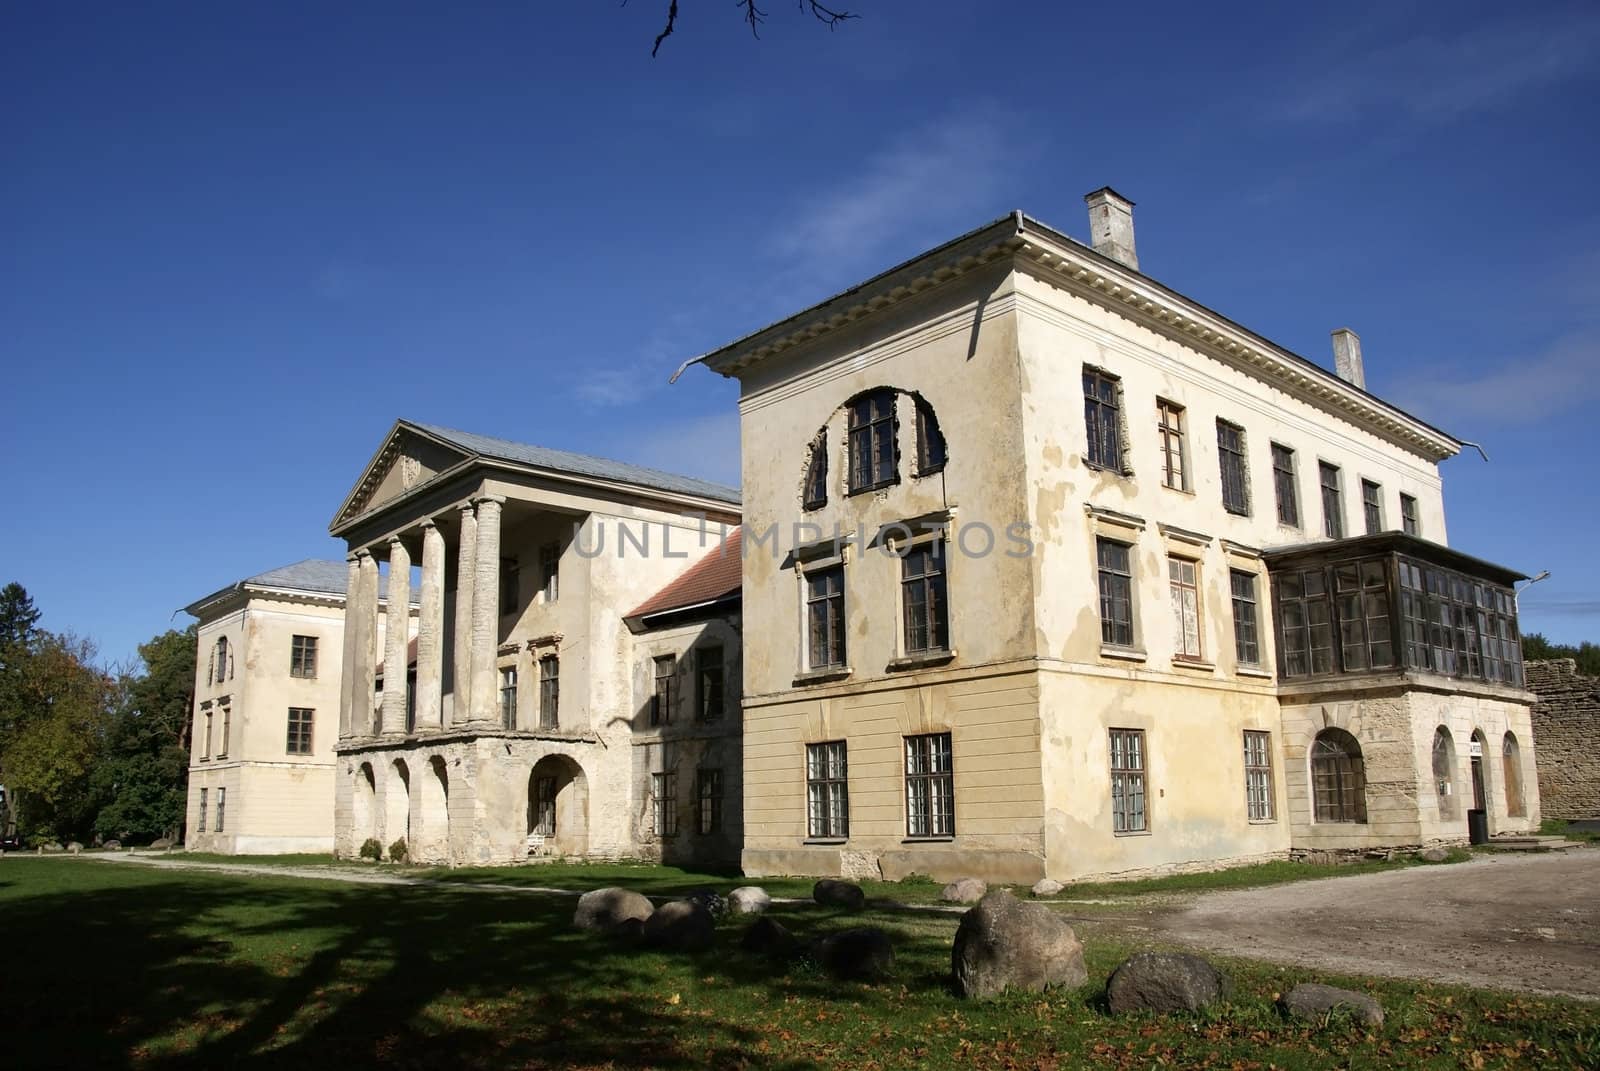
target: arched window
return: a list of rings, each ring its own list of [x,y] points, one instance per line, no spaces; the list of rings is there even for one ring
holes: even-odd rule
[[[827,447],[827,432],[825,426],[813,440],[808,459],[803,492],[803,508],[809,510],[821,508],[827,503],[828,464]]]
[[[216,641],[214,660],[214,682],[219,683],[229,678],[229,647],[227,637],[223,636]]]
[[[1456,818],[1456,806],[1454,792],[1454,748],[1452,735],[1441,725],[1434,735],[1432,747],[1432,770],[1438,805],[1440,820],[1447,820]]]
[[[895,407],[895,392],[887,387],[860,395],[848,404],[849,489],[852,493],[873,489],[895,483],[898,479]]]
[[[1516,737],[1509,731],[1504,735],[1502,748],[1504,781],[1508,816],[1526,816],[1520,759],[1520,750]]]
[[[917,476],[925,476],[943,470],[947,460],[946,444],[933,409],[926,401],[917,396],[915,400],[916,418]]]
[[[1359,744],[1347,731],[1329,728],[1319,733],[1314,742],[1310,755],[1315,821],[1366,823],[1364,765]]]

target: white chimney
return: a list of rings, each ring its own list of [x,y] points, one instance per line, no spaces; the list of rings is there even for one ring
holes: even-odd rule
[[[1091,243],[1095,251],[1133,269],[1138,270],[1132,215],[1134,203],[1107,186],[1084,196],[1089,211]]]
[[[1346,327],[1334,330],[1331,334],[1336,374],[1341,378],[1362,389],[1366,387],[1360,340],[1356,333]]]

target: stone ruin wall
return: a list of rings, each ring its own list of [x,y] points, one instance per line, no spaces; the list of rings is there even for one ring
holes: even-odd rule
[[[1571,658],[1526,663],[1527,684],[1540,698],[1532,709],[1535,755],[1543,817],[1560,819],[1600,819],[1600,678],[1579,675]]]

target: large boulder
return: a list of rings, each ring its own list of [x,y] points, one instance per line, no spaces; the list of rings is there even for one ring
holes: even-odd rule
[[[149,847],[153,850],[170,850],[173,846],[173,842],[166,838],[159,838],[151,842]]]
[[[884,979],[893,972],[894,954],[891,941],[884,931],[870,926],[839,931],[819,937],[811,945],[811,956],[822,969],[836,978],[871,981]]]
[[[1442,847],[1430,847],[1418,853],[1418,858],[1422,861],[1428,863],[1443,863],[1449,861],[1450,855],[1449,851]]]
[[[727,910],[727,902],[723,896],[711,888],[700,888],[685,895],[684,899],[700,904],[715,918],[724,915]]]
[[[770,917],[761,916],[746,929],[740,941],[741,948],[747,952],[779,959],[790,958],[798,949],[798,941],[790,931],[780,923]]]
[[[770,907],[771,897],[762,887],[746,886],[734,889],[728,896],[729,909],[735,914],[759,914],[764,912]]]
[[[600,930],[610,930],[629,920],[636,920],[641,923],[650,918],[654,909],[650,901],[641,894],[618,887],[610,887],[590,891],[579,898],[573,921],[574,926],[581,929]]]
[[[122,846],[120,840],[115,839],[111,839],[106,841],[100,846],[105,850],[121,850]]]
[[[1107,982],[1107,1000],[1110,1011],[1114,1014],[1138,1011],[1169,1012],[1198,1010],[1223,999],[1229,992],[1228,980],[1205,959],[1188,953],[1146,952],[1133,955],[1116,968]]]
[[[696,900],[684,899],[666,903],[653,911],[643,923],[640,937],[647,946],[670,951],[693,952],[702,951],[713,946],[715,934],[715,918],[704,904]]]
[[[84,850],[84,846],[81,842],[73,841],[67,845],[67,851],[72,854],[79,854]]]
[[[1060,894],[1066,888],[1061,882],[1048,878],[1044,878],[1035,883],[1031,889],[1031,894],[1035,897],[1052,897]]]
[[[987,885],[983,880],[976,878],[965,878],[945,885],[941,893],[941,899],[947,903],[977,903],[987,892]]]
[[[1320,984],[1309,983],[1296,986],[1281,998],[1281,1006],[1289,1017],[1302,1020],[1321,1021],[1337,1010],[1346,1012],[1365,1025],[1373,1027],[1382,1027],[1385,1018],[1382,1006],[1376,999],[1363,993]]]
[[[994,997],[1009,988],[1039,992],[1051,986],[1076,987],[1087,980],[1082,947],[1069,923],[1044,905],[1022,902],[1003,889],[985,894],[963,917],[956,933],[952,956],[952,970],[958,993],[969,998]]]
[[[853,911],[861,910],[865,904],[865,894],[860,886],[850,882],[833,879],[823,879],[815,883],[813,891],[813,898],[819,905],[844,908]]]

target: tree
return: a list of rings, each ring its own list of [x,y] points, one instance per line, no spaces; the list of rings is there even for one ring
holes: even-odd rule
[[[139,647],[142,671],[123,675],[118,705],[112,713],[107,731],[105,756],[94,774],[95,797],[105,801],[94,822],[95,831],[103,837],[150,839],[175,836],[185,814],[191,714],[196,663],[196,625],[183,630],[168,630]]]
[[[831,30],[843,22],[860,17],[847,11],[836,11],[815,0],[798,0],[799,9],[803,12],[808,11],[819,21]],[[759,39],[759,27],[767,19],[767,12],[759,8],[754,0],[738,0],[737,6],[743,13],[742,17],[749,26],[753,35]],[[669,0],[667,15],[664,27],[655,37],[651,54],[653,58],[657,55],[662,44],[675,30],[679,13],[679,0]]]
[[[1526,661],[1537,661],[1555,659],[1573,659],[1580,674],[1593,677],[1600,677],[1600,645],[1585,640],[1577,646],[1551,643],[1539,632],[1523,635],[1522,642],[1523,656]]]
[[[10,834],[16,829],[15,787],[10,785],[5,766],[6,744],[14,735],[24,715],[23,672],[36,651],[40,635],[37,626],[40,614],[24,587],[13,580],[0,590],[0,783],[6,790],[0,802],[0,833]]]

